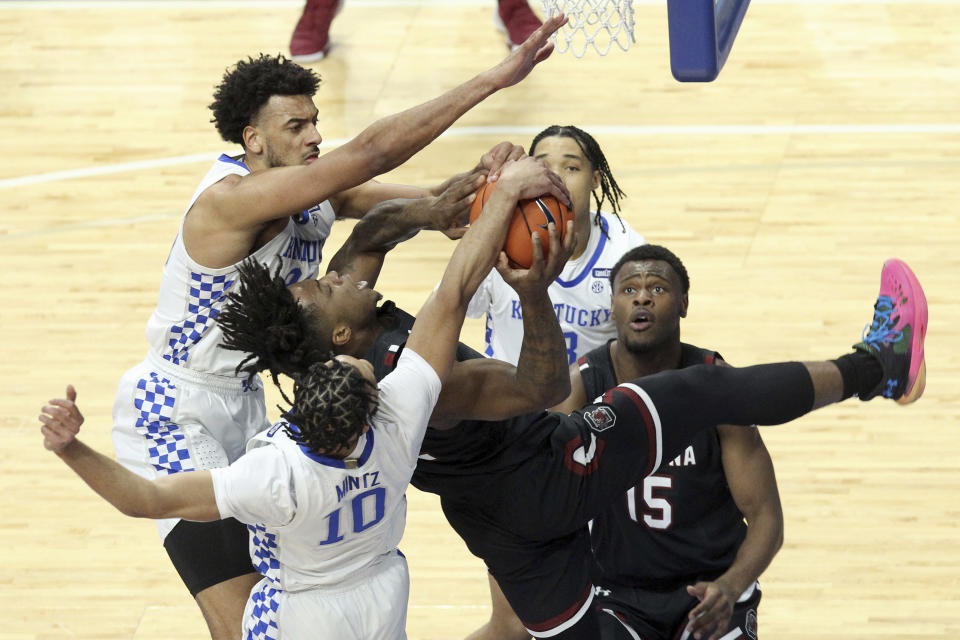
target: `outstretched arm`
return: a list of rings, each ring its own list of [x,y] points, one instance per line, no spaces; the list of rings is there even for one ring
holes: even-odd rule
[[[526,41],[499,64],[439,97],[402,112],[379,120],[344,145],[320,157],[310,165],[279,167],[249,175],[241,180],[222,181],[205,192],[195,205],[210,207],[211,212],[231,228],[249,228],[302,211],[334,195],[361,184],[400,165],[437,137],[465,113],[495,92],[519,82],[552,53],[553,46],[547,39],[567,21],[564,16],[548,18]]]
[[[700,633],[704,639],[717,640],[727,631],[735,603],[742,593],[753,584],[768,566],[782,545],[783,537],[783,515],[772,461],[757,429],[726,425],[718,427],[723,468],[733,498],[748,523],[747,535],[738,550],[735,560],[725,573],[712,582],[699,582],[686,589],[701,601],[690,613],[688,628],[692,634]]]
[[[440,195],[420,198],[413,200],[391,200],[379,203],[357,222],[344,244],[329,262],[328,271],[336,271],[340,274],[350,274],[355,281],[365,280],[372,287],[379,275],[386,253],[402,242],[411,238],[424,229],[445,231],[459,226],[461,219],[468,213],[474,194],[484,180],[484,173],[476,171],[456,176]]]
[[[483,213],[471,227],[455,250],[438,286],[421,309],[406,345],[422,356],[437,372],[442,382],[446,379],[452,363],[468,302],[498,258],[506,265],[506,257],[501,254],[508,223],[518,200],[533,197],[557,190],[564,202],[569,200],[560,179],[533,158],[526,157],[505,165],[495,189],[484,207]]]
[[[379,203],[392,199],[416,199],[441,195],[456,181],[466,174],[458,174],[436,186],[428,188],[396,184],[382,183],[375,180],[371,180],[359,186],[342,192],[330,199],[339,218],[360,218]],[[493,147],[482,156],[476,167],[467,174],[479,171],[489,176],[490,181],[495,181],[499,176],[500,169],[506,161],[518,159],[526,154],[523,147],[509,142],[501,142]],[[447,234],[457,238],[462,236],[462,232],[458,235]]]
[[[541,410],[563,399],[569,391],[568,362],[565,341],[547,292],[548,287],[562,270],[576,243],[571,221],[561,246],[555,229],[551,228],[549,246],[555,248],[544,261],[538,235],[533,235],[535,260],[529,270],[515,270],[501,264],[499,270],[505,281],[516,290],[522,306],[524,335],[517,367],[495,359],[476,359],[455,363],[445,384],[430,424],[435,428],[449,427],[464,419],[485,420],[500,420],[524,413]]]
[[[134,474],[113,460],[90,448],[76,438],[84,419],[75,402],[76,392],[72,385],[67,387],[65,398],[54,399],[42,408],[41,420],[45,447],[54,452],[96,492],[123,513],[130,516],[156,519],[174,517],[197,521],[213,521],[221,518],[217,507],[210,473],[206,471],[173,474],[151,481]]]

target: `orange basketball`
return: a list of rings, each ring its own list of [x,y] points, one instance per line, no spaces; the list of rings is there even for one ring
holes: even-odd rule
[[[573,219],[573,215],[566,206],[551,195],[544,195],[537,198],[522,201],[518,203],[510,222],[503,249],[512,267],[517,268],[529,268],[533,261],[533,244],[530,236],[534,231],[538,231],[545,259],[549,254],[550,242],[546,226],[552,221],[556,226],[558,238],[562,241],[566,232],[567,222]],[[485,183],[478,191],[470,212],[470,220],[471,224],[478,218],[497,183]]]

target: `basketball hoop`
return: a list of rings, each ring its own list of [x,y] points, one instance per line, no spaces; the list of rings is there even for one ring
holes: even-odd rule
[[[545,14],[548,18],[562,13],[568,17],[568,22],[553,36],[557,53],[563,53],[570,50],[577,59],[585,54],[588,47],[592,47],[601,56],[606,55],[615,42],[623,51],[628,51],[630,44],[635,42],[634,35],[634,20],[632,0],[542,0]]]

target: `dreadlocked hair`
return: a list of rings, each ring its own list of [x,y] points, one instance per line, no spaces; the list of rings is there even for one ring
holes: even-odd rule
[[[224,141],[243,145],[243,129],[252,122],[260,110],[273,95],[290,96],[314,96],[321,81],[314,71],[304,68],[281,55],[275,56],[261,54],[256,58],[250,57],[246,60],[240,60],[232,70],[228,70],[215,90],[213,103],[208,106],[213,112],[213,122]]]
[[[356,367],[337,360],[313,363],[305,374],[295,379],[294,388],[294,401],[290,410],[282,412],[282,417],[290,423],[286,429],[292,439],[316,453],[325,454],[352,446],[364,427],[369,424],[378,407],[377,387],[362,375]]]
[[[545,137],[567,137],[573,139],[578,145],[593,168],[600,173],[600,195],[594,190],[592,194],[596,205],[597,214],[593,222],[602,229],[601,218],[599,214],[604,201],[609,201],[613,213],[625,232],[625,226],[620,216],[620,198],[626,196],[615,180],[605,157],[599,145],[591,135],[576,126],[570,125],[565,126],[557,125],[552,125],[536,135],[530,147],[530,155],[534,155],[537,144]]]
[[[228,295],[228,301],[216,319],[224,335],[222,348],[247,353],[237,366],[236,373],[245,375],[249,383],[260,371],[269,370],[274,383],[279,387],[278,373],[295,379],[306,374],[312,364],[328,360],[332,349],[318,322],[297,302],[280,273],[280,264],[272,275],[268,268],[252,259],[247,259],[238,268],[239,283]],[[280,388],[285,400],[290,402]]]

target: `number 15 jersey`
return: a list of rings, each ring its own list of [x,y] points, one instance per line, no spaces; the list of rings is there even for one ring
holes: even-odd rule
[[[676,589],[701,579],[713,579],[730,567],[746,534],[746,525],[728,487],[722,461],[720,440],[716,428],[699,433],[679,456],[663,463],[655,473],[644,478],[642,483],[629,489],[621,500],[612,504],[591,523],[591,538],[595,558],[599,568],[598,584],[612,584],[658,590]],[[580,372],[587,398],[595,397],[618,384],[607,344],[579,359]],[[721,361],[720,355],[682,342],[679,368]]]

